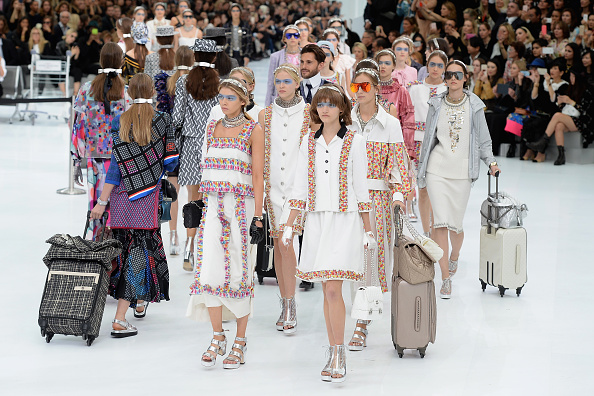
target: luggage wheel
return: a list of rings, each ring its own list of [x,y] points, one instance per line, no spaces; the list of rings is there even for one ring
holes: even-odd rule
[[[88,336],[86,339],[86,343],[89,348],[92,344],[95,338],[94,336]]]
[[[394,344],[395,347],[397,351],[399,358],[403,358],[404,348],[399,347],[397,344]]]
[[[258,276],[258,281],[260,285],[263,285],[264,281],[263,283],[263,278],[262,276]]]
[[[419,353],[421,358],[424,358],[425,357],[426,347],[422,347],[424,348],[418,348]]]
[[[46,338],[46,342],[49,343],[50,343],[51,339],[53,338],[54,334],[50,332],[47,332],[45,338]]]
[[[481,283],[483,293],[486,289],[487,284],[481,279],[479,279]]]
[[[522,286],[518,288],[517,287],[516,292],[517,296],[519,297],[521,293],[523,286]]]
[[[498,285],[499,293],[501,297],[504,297],[505,291],[508,289],[500,285]]]

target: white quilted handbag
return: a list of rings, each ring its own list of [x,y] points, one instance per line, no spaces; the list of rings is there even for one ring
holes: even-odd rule
[[[380,286],[363,286],[358,289],[356,293],[351,312],[351,317],[355,319],[364,320],[376,320],[382,318],[383,308],[383,294]],[[366,284],[367,274],[368,258],[369,252],[374,252],[375,250],[366,249],[365,255],[364,272],[364,284]],[[372,283],[376,281],[378,277],[373,275],[376,265],[373,259],[371,263],[372,269]]]

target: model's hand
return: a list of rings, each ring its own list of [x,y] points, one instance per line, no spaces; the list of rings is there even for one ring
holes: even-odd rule
[[[79,162],[75,162],[73,169],[73,174],[72,176],[75,183],[76,184],[80,186],[83,186],[83,177],[81,168]]]
[[[285,226],[282,236],[282,242],[284,246],[289,246],[292,241],[293,237],[293,227],[289,226]]]
[[[493,177],[494,176],[499,173],[501,173],[501,169],[496,165],[490,167],[490,173]]]
[[[369,231],[364,234],[363,239],[363,246],[368,249],[376,249],[377,247],[377,242],[374,235],[371,231]]]
[[[92,209],[90,217],[92,218],[90,219],[100,219],[105,211],[106,208],[107,207],[102,205],[96,204],[94,208]]]

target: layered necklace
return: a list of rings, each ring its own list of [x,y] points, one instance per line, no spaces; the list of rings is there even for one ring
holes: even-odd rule
[[[357,109],[356,115],[358,120],[361,127],[361,132],[363,132],[368,123],[375,119],[378,113],[378,106],[376,102],[376,108],[375,112],[371,118],[367,121],[363,121],[360,111],[360,105]]]
[[[222,123],[223,127],[228,128],[232,128],[244,125],[247,120],[247,119],[243,111],[240,111],[240,112],[236,117],[230,118],[226,115],[225,116],[222,120]]]
[[[288,108],[292,107],[296,105],[300,102],[302,98],[300,96],[296,95],[290,100],[288,101],[283,100],[282,98],[278,97],[275,100],[275,102],[279,107],[284,108]]]
[[[393,84],[393,80],[390,78],[389,80],[381,81],[380,79],[379,85],[382,86],[389,86]]]
[[[194,28],[194,26],[193,25],[189,26],[190,27],[184,25],[183,28],[186,32],[191,32]]]
[[[449,134],[451,141],[451,145],[450,147],[453,154],[456,150],[460,139],[460,135],[464,122],[465,109],[463,105],[468,97],[465,93],[460,99],[453,100],[448,94],[445,99],[446,107],[446,114],[448,119],[449,129]]]

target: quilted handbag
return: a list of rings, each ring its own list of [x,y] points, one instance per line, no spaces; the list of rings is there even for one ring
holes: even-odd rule
[[[191,201],[184,206],[182,210],[182,214],[184,219],[184,228],[197,228],[200,224],[202,216],[202,209],[204,208],[204,204],[202,200],[197,200],[195,201]]]
[[[352,318],[362,320],[376,320],[382,318],[383,308],[383,294],[381,288],[378,286],[364,286],[358,288],[352,305],[351,316]],[[366,249],[365,255],[364,272],[364,284],[368,284],[366,281],[367,277],[368,257],[369,253],[375,251]],[[372,259],[372,279],[377,279],[377,276],[373,277],[376,266],[375,262]]]
[[[159,225],[158,217],[159,199],[159,195],[161,188],[161,183],[157,183],[157,187],[149,194],[136,200],[130,201],[127,192],[121,182],[112,192],[110,197],[111,229],[156,229]]]
[[[421,240],[411,238],[403,234],[403,228],[401,223],[404,222],[413,234],[418,234],[414,228],[408,221],[405,216],[401,216],[398,209],[395,214],[395,227],[397,231],[397,241],[394,250],[394,268],[393,273],[398,275],[410,284],[419,284],[425,282],[432,281],[435,276],[434,260],[431,254],[423,245]],[[443,256],[443,250],[440,255]]]

